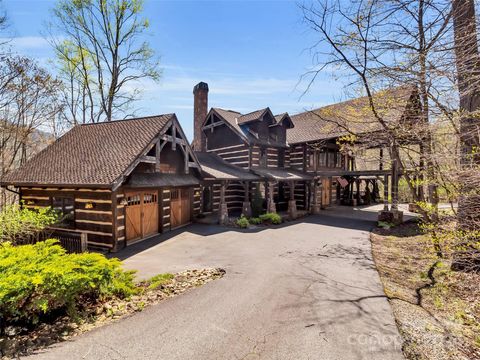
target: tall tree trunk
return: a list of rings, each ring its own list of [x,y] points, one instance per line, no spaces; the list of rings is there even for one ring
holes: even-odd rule
[[[480,108],[480,61],[476,25],[474,0],[452,0],[452,7],[454,22],[455,51],[461,114],[460,121],[460,138],[461,146],[460,165],[462,169],[460,173],[460,182],[461,192],[459,197],[458,222],[460,230],[480,230],[480,192],[475,183],[479,176],[477,167],[480,165],[479,146],[480,118],[478,112]],[[462,244],[462,248],[456,256],[453,267],[457,269],[465,269],[470,270],[476,266],[480,267],[480,260],[478,252],[468,250],[469,244]]]
[[[461,119],[461,136],[462,150],[461,163],[464,167],[474,162],[479,164],[479,156],[471,156],[479,145],[479,139],[478,132],[480,128],[480,123],[478,115],[474,116],[472,113],[480,109],[480,57],[478,47],[475,13],[475,7],[474,0],[452,0],[452,6],[454,21],[454,30],[455,44],[456,64],[458,76],[458,84],[460,95],[460,109],[463,113]]]

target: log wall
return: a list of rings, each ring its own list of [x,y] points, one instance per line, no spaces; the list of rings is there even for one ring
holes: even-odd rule
[[[31,209],[43,207],[47,207],[52,206],[51,197],[70,197],[74,199],[75,209],[74,216],[75,226],[75,230],[88,234],[88,243],[91,245],[113,248],[114,244],[114,213],[112,207],[112,191],[104,189],[82,189],[60,188],[49,188],[32,187],[28,188],[21,188],[21,201],[24,200],[24,206]],[[89,203],[93,204],[93,208],[89,209],[86,207]],[[123,214],[120,210],[117,214]]]

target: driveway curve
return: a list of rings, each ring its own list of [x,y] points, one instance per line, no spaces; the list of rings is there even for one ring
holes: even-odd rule
[[[234,359],[342,359],[378,359],[384,360],[403,359],[400,337],[372,260],[368,231],[373,223],[363,220],[320,215],[274,228],[240,231],[215,226],[193,225],[164,237],[155,238],[133,246],[118,254],[124,261],[126,267],[139,270],[139,277],[148,277],[163,272],[175,272],[187,269],[210,267],[223,267],[227,272],[223,278],[151,307],[130,317],[102,327],[33,355],[32,359],[187,359],[191,360]]]

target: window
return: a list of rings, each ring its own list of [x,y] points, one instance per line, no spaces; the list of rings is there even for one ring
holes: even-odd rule
[[[327,166],[331,168],[335,167],[335,152],[331,150],[328,153],[328,164]]]
[[[323,151],[320,151],[318,154],[318,167],[326,167],[327,165],[327,152]]]
[[[342,166],[342,154],[340,152],[336,152],[336,166],[337,168],[341,168]]]
[[[313,169],[314,167],[315,158],[314,153],[310,153],[310,151],[307,155],[307,165],[309,169]]]
[[[157,195],[152,193],[145,193],[144,196],[143,203],[145,204],[156,203],[157,201]]]
[[[51,198],[51,207],[59,214],[60,220],[58,225],[63,227],[70,228],[74,228],[75,224],[75,214],[74,197],[66,197],[56,196]]]
[[[127,196],[127,206],[140,205],[140,201],[141,199],[139,194],[137,194],[135,195]]]

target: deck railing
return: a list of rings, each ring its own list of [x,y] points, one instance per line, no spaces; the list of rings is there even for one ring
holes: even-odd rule
[[[63,248],[65,248],[68,253],[82,253],[87,251],[88,245],[88,234],[86,233],[74,231],[70,231],[67,229],[53,228],[47,230],[42,233],[40,237],[40,241],[48,239],[57,239]]]

